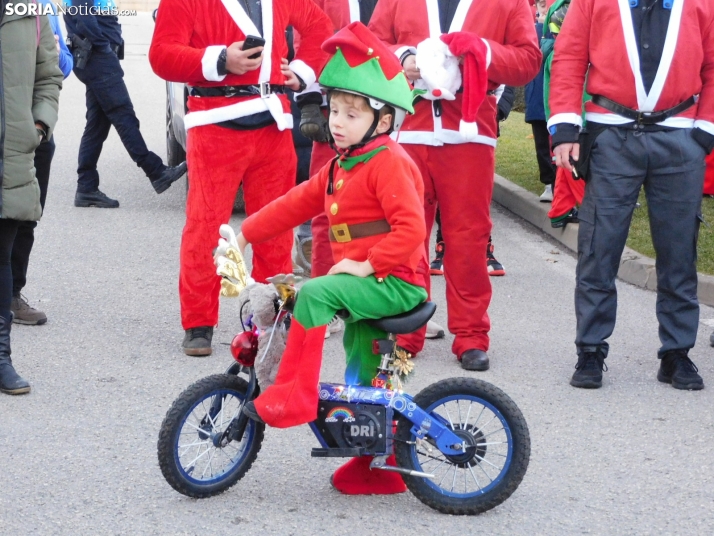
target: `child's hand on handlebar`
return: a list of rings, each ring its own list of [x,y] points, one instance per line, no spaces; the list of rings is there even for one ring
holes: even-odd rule
[[[332,275],[343,273],[353,275],[359,277],[366,277],[374,273],[375,271],[368,259],[367,261],[360,262],[349,259],[343,259],[332,267],[327,274]]]

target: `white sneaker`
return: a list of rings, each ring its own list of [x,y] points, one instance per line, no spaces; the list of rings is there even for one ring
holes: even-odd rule
[[[338,333],[344,329],[344,323],[342,319],[337,316],[334,316],[330,323],[327,326],[324,339],[328,339],[332,333]]]
[[[540,202],[552,202],[553,200],[553,192],[552,185],[546,185],[545,188],[544,192],[541,194],[539,198]]]
[[[430,320],[427,324],[426,335],[426,339],[441,339],[445,337],[445,331],[443,327],[442,327],[434,321]]]

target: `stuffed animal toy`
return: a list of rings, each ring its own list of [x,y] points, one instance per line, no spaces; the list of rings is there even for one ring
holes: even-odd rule
[[[286,346],[287,334],[287,328],[283,320],[276,322],[278,311],[278,294],[274,284],[261,284],[255,283],[249,285],[241,291],[238,297],[238,304],[244,322],[249,321],[245,328],[256,327],[258,331],[258,351],[254,367],[261,392],[274,383],[282,356]]]
[[[415,88],[427,91],[421,97],[431,100],[455,100],[457,92],[463,83],[462,116],[459,127],[459,132],[465,141],[474,142],[480,140],[476,119],[481,105],[486,97],[488,85],[488,74],[487,69],[490,62],[490,50],[486,42],[473,33],[467,32],[454,32],[437,38],[428,38],[417,45],[416,60],[422,79],[415,82]]]
[[[414,83],[414,87],[428,92],[419,96],[429,100],[454,100],[456,93],[462,84],[462,80],[458,58],[451,53],[447,44],[437,38],[428,38],[417,45],[416,50],[416,65],[420,72],[422,78]]]

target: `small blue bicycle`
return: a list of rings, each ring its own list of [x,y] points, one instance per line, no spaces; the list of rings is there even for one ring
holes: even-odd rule
[[[526,473],[530,455],[530,439],[527,424],[519,408],[504,392],[489,383],[472,378],[456,377],[434,383],[412,398],[399,389],[320,383],[318,417],[310,425],[320,445],[312,450],[313,457],[340,457],[373,456],[371,469],[393,471],[401,474],[409,490],[426,505],[446,514],[475,515],[499,505],[515,491]],[[159,464],[164,477],[175,490],[190,497],[205,498],[224,492],[244,476],[256,459],[264,437],[265,426],[247,418],[242,412],[244,404],[258,396],[259,390],[253,365],[258,351],[255,329],[248,330],[237,336],[231,348],[236,361],[225,372],[199,380],[183,392],[170,407],[161,427],[158,444]],[[414,331],[424,325],[434,313],[436,306],[429,301],[404,314],[368,322],[389,334],[386,340],[375,341],[383,358],[375,374],[375,385],[397,386],[394,364],[399,358],[394,336]],[[290,316],[280,298],[275,297],[279,322],[289,322]],[[397,467],[386,466],[386,458],[396,454]]]

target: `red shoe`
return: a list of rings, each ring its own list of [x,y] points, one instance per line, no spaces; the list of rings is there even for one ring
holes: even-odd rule
[[[495,258],[494,253],[494,247],[490,239],[487,245],[487,269],[490,276],[505,276],[506,274],[504,266]]]
[[[293,316],[284,352],[274,384],[268,388],[254,400],[254,406],[258,414],[265,423],[273,427],[286,428],[310,422],[317,418],[318,394],[318,385],[326,325],[306,330]]]
[[[370,470],[369,466],[373,459],[370,455],[353,458],[337,469],[331,478],[331,485],[342,493],[349,495],[382,495],[402,493],[408,491],[399,473],[378,469]],[[396,466],[395,456],[390,456],[387,460],[387,465]]]

